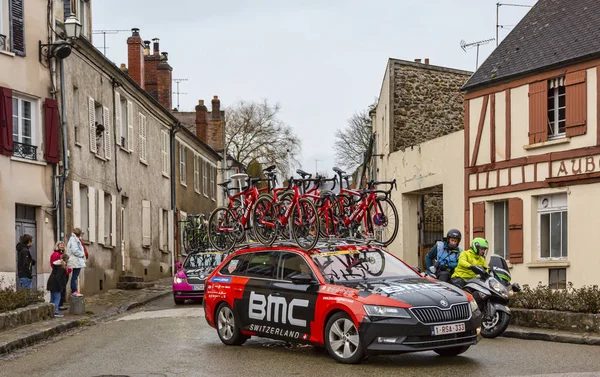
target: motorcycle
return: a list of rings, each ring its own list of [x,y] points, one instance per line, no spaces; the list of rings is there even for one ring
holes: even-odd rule
[[[511,296],[515,293],[520,291],[520,287],[518,283],[511,283],[511,276],[505,259],[500,256],[494,255],[490,258],[489,268],[489,272],[485,270],[482,266],[471,266],[471,270],[477,274],[477,277],[467,281],[463,289],[472,294],[479,308],[483,315],[481,333],[484,338],[495,338],[504,332],[509,324],[511,314],[510,309],[507,305]]]

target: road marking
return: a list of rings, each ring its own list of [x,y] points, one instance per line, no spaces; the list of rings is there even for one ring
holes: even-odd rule
[[[126,316],[120,318],[116,321],[122,321],[142,319],[165,318],[192,317],[204,317],[204,310],[201,308],[194,307],[196,308],[184,308],[170,309],[150,311],[145,311],[136,313]]]
[[[508,376],[511,377],[537,377],[541,376],[548,377],[600,377],[600,372],[569,372],[565,373],[552,373],[546,374],[524,375],[520,375]]]

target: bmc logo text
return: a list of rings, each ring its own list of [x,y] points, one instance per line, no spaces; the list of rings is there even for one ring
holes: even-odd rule
[[[288,304],[285,298],[283,297],[269,295],[268,298],[251,290],[249,305],[249,318],[260,320],[264,320],[271,321],[277,323],[281,323],[286,324],[288,321],[291,325],[305,327],[307,323],[305,320],[294,318],[293,313],[295,307],[308,307],[309,301],[304,299],[294,299]]]

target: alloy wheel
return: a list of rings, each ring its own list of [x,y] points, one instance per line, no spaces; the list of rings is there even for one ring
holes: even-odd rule
[[[344,318],[340,318],[334,322],[329,331],[329,342],[334,353],[341,358],[346,359],[351,358],[356,353],[359,348],[359,337],[358,332],[354,324],[351,320]]]
[[[218,329],[219,333],[224,340],[229,340],[234,336],[235,321],[233,313],[229,307],[224,306],[219,312],[218,317]]]

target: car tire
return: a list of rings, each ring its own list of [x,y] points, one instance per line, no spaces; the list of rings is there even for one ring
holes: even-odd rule
[[[463,353],[467,351],[470,347],[469,345],[465,346],[460,346],[435,350],[433,351],[435,352],[439,355],[445,357],[451,357],[456,356]]]
[[[215,318],[215,324],[219,338],[225,345],[242,345],[249,338],[241,333],[232,309],[227,303],[223,302],[218,307]]]
[[[185,299],[181,299],[181,298],[174,297],[174,301],[176,305],[184,305],[185,301]]]
[[[346,312],[337,312],[328,321],[325,328],[325,345],[328,352],[333,359],[340,363],[349,364],[358,364],[365,358],[365,351],[360,339],[358,330],[351,317]]]

